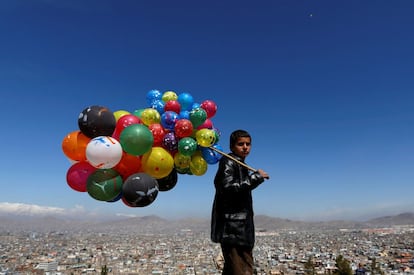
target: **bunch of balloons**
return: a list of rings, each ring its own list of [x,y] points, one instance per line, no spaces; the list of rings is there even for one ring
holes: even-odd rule
[[[221,133],[214,127],[212,120],[217,111],[217,106],[213,100],[205,100],[200,103],[195,102],[192,95],[184,92],[178,94],[173,91],[160,92],[159,90],[150,90],[146,95],[146,107],[131,112],[124,110],[110,111],[107,107],[96,105],[90,106],[81,111],[78,118],[79,129],[71,132],[65,136],[62,142],[62,150],[65,155],[72,163],[66,174],[67,183],[71,189],[80,192],[86,192],[93,198],[100,201],[113,202],[120,200],[126,205],[132,207],[143,207],[149,205],[156,199],[158,192],[171,190],[177,183],[179,174],[200,176],[206,173],[209,164],[216,164],[222,156],[219,152],[223,149],[218,143]]]

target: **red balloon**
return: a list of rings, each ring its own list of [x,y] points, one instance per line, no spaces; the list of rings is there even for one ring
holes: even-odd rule
[[[86,161],[79,161],[81,162],[74,163],[68,170],[66,175],[66,179],[68,184],[73,190],[81,192],[86,192],[87,190],[87,180],[90,175],[95,171],[98,169],[94,167]]]
[[[133,204],[129,202],[123,197],[121,197],[121,201],[127,206],[132,208],[135,206]]]
[[[111,136],[119,141],[120,139],[120,135],[123,129],[133,124],[142,124],[142,122],[138,116],[132,114],[128,114],[121,116],[118,120],[113,134]]]
[[[148,126],[148,127],[151,132],[153,136],[154,140],[153,146],[161,146],[162,144],[163,138],[166,133],[166,131],[160,123],[154,123]]]
[[[208,117],[201,125],[197,127],[197,130],[204,129],[204,128],[211,129],[213,128],[213,124],[211,120]]]
[[[124,115],[118,119],[116,126],[116,128],[121,129],[123,129],[133,124],[142,124],[142,123],[139,117],[132,114],[126,114],[128,115]]]
[[[113,135],[112,133],[112,138],[117,139],[115,140],[120,141],[120,135],[122,131],[123,130],[116,130],[115,128]]]
[[[181,107],[180,103],[176,100],[170,100],[166,102],[164,107],[164,111],[172,111],[178,114],[180,113]]]
[[[192,135],[193,131],[193,125],[191,121],[187,119],[180,119],[176,121],[174,128],[175,135],[179,138],[188,137]]]
[[[214,101],[210,100],[204,100],[200,105],[201,108],[205,110],[207,114],[207,118],[211,118],[212,117],[216,114],[217,108],[217,106]]]

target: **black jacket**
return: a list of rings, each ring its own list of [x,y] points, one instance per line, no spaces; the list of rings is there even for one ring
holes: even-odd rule
[[[218,169],[214,181],[216,192],[212,209],[211,230],[211,240],[214,242],[231,245],[235,245],[253,247],[255,241],[254,216],[251,191],[264,181],[264,178],[257,172],[250,174],[247,168],[224,156],[220,160]],[[240,161],[241,159],[233,154],[229,154]]]

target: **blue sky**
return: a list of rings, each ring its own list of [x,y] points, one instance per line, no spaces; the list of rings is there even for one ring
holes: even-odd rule
[[[89,105],[103,105],[113,111],[122,110],[134,111],[146,106],[145,95],[151,89],[190,93],[198,103],[210,98],[219,107],[213,121],[222,134],[220,145],[228,151],[228,136],[235,129],[242,128],[251,132],[253,139],[252,153],[247,160],[248,165],[266,170],[271,178],[254,191],[255,212],[276,217],[305,220],[362,219],[414,210],[412,195],[414,191],[414,104],[413,51],[414,3],[410,1],[281,1],[105,1],[17,1],[0,2],[0,29],[1,41],[0,84],[3,123],[1,159],[2,185],[0,204],[4,211],[35,211],[69,213],[80,216],[91,215],[156,215],[167,218],[195,216],[209,217],[214,194],[213,179],[216,166],[210,165],[206,174],[199,176],[179,175],[178,183],[172,190],[160,193],[151,205],[141,208],[126,207],[122,202],[108,203],[95,200],[87,194],[72,190],[66,183],[66,173],[71,164],[60,149],[63,138],[77,128],[78,114]]]

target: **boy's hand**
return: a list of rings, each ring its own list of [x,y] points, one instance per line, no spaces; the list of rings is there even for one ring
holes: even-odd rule
[[[270,178],[268,174],[263,170],[262,169],[258,169],[257,171],[263,178],[268,179]]]

